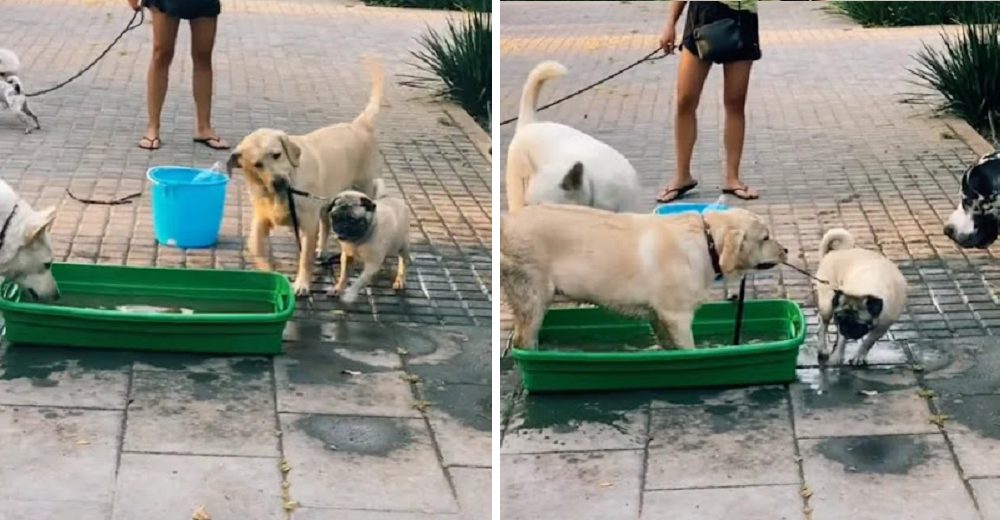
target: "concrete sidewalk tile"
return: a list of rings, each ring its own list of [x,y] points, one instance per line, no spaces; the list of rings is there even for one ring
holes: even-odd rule
[[[271,458],[218,457],[140,454],[125,453],[122,458],[116,487],[113,520],[132,520],[140,518],[154,520],[189,518],[197,507],[202,506],[214,518],[251,518],[263,520],[284,520],[278,463]]]
[[[982,517],[987,520],[992,520],[1000,518],[1000,479],[996,478],[975,478],[969,480],[979,506]]]
[[[36,346],[13,346],[6,344],[0,350],[0,404],[105,408],[114,409],[123,409],[125,405],[128,374],[131,359],[121,352]]]
[[[206,455],[233,455],[279,457],[277,430],[270,373],[232,375],[215,373],[169,372],[153,372],[137,370],[134,374],[124,447],[124,451],[155,452]]]
[[[675,490],[647,491],[644,496],[641,518],[653,520],[668,518],[674,520],[738,519],[743,520],[800,520],[803,515],[803,505],[799,485],[779,485],[777,486],[743,486],[732,488],[710,488]]]
[[[549,394],[527,395],[513,404],[515,408],[510,412],[510,420],[501,450],[504,454],[549,452],[556,451],[581,451],[643,448],[646,442],[649,396],[643,393],[588,393],[584,394]]]
[[[853,518],[860,520],[879,520],[887,518],[905,518],[914,520],[977,519],[975,508],[957,473],[943,436],[936,435],[904,435],[856,437],[838,437],[800,441],[806,483],[814,493],[810,500],[814,520]]]
[[[122,419],[122,412],[45,408],[25,408],[0,406],[0,461],[0,482],[5,483],[0,492],[0,500],[66,501],[110,503],[114,484],[116,453]]]
[[[434,452],[429,435],[422,420],[380,417],[281,414],[285,455],[293,470],[289,477],[293,497],[305,507],[352,509],[375,509],[395,511],[417,511],[431,513],[456,513],[457,505]],[[344,475],[351,475],[349,480],[344,480]]]
[[[466,520],[457,514],[433,514],[414,512],[398,512],[371,510],[367,511],[361,510],[325,509],[315,508],[303,508],[295,511],[291,520]]]
[[[640,477],[643,455],[641,450],[573,452],[536,454],[506,454],[501,457],[499,472],[500,478],[500,500],[504,520],[548,520],[558,518],[581,520],[637,519],[640,490]]]
[[[913,375],[901,369],[879,369],[861,370],[839,369],[804,369],[798,371],[799,382],[791,386],[792,403],[795,415],[796,435],[801,438],[840,436],[921,433],[932,433],[937,431],[937,427],[929,421],[931,415],[925,400],[916,394],[920,389]]]
[[[0,499],[0,520],[17,520],[29,518],[46,519],[60,519],[71,518],[75,520],[107,520],[111,514],[111,502],[75,501]]]
[[[436,384],[432,382],[424,382],[419,385],[422,397],[431,404],[425,412],[438,443],[445,465],[486,466],[491,465],[492,439],[492,405],[491,388],[487,386],[460,384]]]
[[[968,477],[989,476],[1000,476],[1000,395],[970,395],[960,396],[953,394],[948,394],[935,399],[942,413],[948,417],[945,424],[958,459]]]
[[[773,484],[794,484],[799,480],[794,448],[794,442],[785,389],[779,386],[724,391],[711,398],[696,400],[690,404],[677,404],[653,409],[650,432],[652,440],[649,446],[646,479],[646,490],[718,486]]]
[[[489,385],[491,376],[492,331],[486,327],[416,327],[404,325],[397,325],[400,344],[408,353],[406,357],[409,370],[421,376],[424,380],[448,383],[455,383]]]
[[[275,372],[279,410],[283,412],[389,416],[396,417],[420,417],[419,412],[412,407],[415,401],[405,373],[389,362],[390,356],[399,361],[394,349],[389,353],[379,349],[357,348],[349,345],[338,348],[326,343],[311,342],[290,344],[285,351],[289,354],[275,359]]]
[[[448,470],[454,483],[460,506],[462,520],[478,520],[491,518],[491,504],[493,471],[489,468],[450,467]]]

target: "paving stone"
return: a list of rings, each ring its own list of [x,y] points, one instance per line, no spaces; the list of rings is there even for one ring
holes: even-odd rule
[[[430,403],[426,413],[441,452],[443,461],[446,466],[454,465],[469,466],[490,466],[492,458],[492,399],[490,387],[478,385],[421,383],[422,397]]]
[[[279,453],[273,394],[269,372],[247,373],[235,376],[208,372],[153,372],[136,370],[134,374],[124,447],[126,451],[212,455],[232,455],[278,457]]]
[[[645,492],[641,517],[645,519],[698,520],[713,518],[738,518],[742,520],[799,520],[802,516],[802,500],[799,494],[801,488],[796,485],[779,485],[775,486],[744,486],[732,488],[713,488],[649,491]]]
[[[913,375],[901,369],[882,370],[818,369],[799,369],[799,382],[791,386],[791,392],[795,419],[796,435],[800,438],[835,436],[872,435],[937,432],[937,427],[930,422],[931,415],[926,402],[917,395],[919,388]]]
[[[621,450],[535,454],[509,454],[501,458],[499,472],[501,476],[500,499],[504,518],[524,520],[542,520],[556,518],[571,518],[581,520],[629,519],[638,517],[639,485],[643,454],[641,450]]]
[[[501,448],[503,454],[624,449],[636,449],[646,446],[649,395],[642,393],[624,393],[618,394],[596,393],[548,394],[527,395],[511,404],[512,409],[508,411],[509,420]]]
[[[332,509],[303,508],[296,511],[293,516],[293,520],[465,520],[457,514],[430,514],[410,512],[372,511]]]
[[[461,518],[465,520],[475,520],[491,518],[492,477],[493,471],[489,468],[475,468],[453,467],[448,470],[454,483],[462,511]]]
[[[788,411],[787,393],[784,388],[773,386],[715,392],[674,393],[670,405],[653,408],[645,485],[647,490],[718,486],[738,486],[760,484],[796,484],[799,480],[794,448],[794,438]]]
[[[257,518],[263,520],[283,520],[285,516],[282,508],[280,478],[277,461],[269,458],[193,456],[125,453],[122,457],[115,494],[114,520],[188,518],[197,507],[202,506],[214,518]]]
[[[805,480],[814,493],[810,500],[814,520],[850,518],[869,520],[889,518],[906,518],[916,520],[957,519],[976,518],[977,514],[972,502],[955,470],[944,439],[936,435],[922,435],[843,437],[800,441]]]
[[[111,502],[104,503],[89,501],[67,501],[0,499],[0,520],[16,520],[24,518],[54,519],[61,518],[72,518],[78,520],[106,520],[111,516]]]
[[[972,488],[981,512],[982,518],[990,520],[1000,518],[1000,479],[992,478],[976,478],[968,481]]]
[[[16,502],[29,501],[48,502],[61,501],[90,503],[81,505],[81,510],[85,511],[111,502],[115,475],[116,453],[123,413],[115,411],[0,406],[0,438],[5,439],[0,445],[0,480],[4,485],[0,492],[0,502],[9,501]],[[58,505],[39,504],[40,511],[50,508],[58,510]]]
[[[13,346],[0,347],[0,404],[105,408],[110,409],[124,409],[130,359],[118,353],[92,350],[34,346]]]
[[[293,497],[305,507],[348,509],[369,509],[376,503],[378,509],[390,511],[416,511],[430,513],[458,513],[458,508],[434,452],[429,435],[422,420],[380,417],[281,414],[285,455],[292,468],[289,478]],[[352,475],[348,481],[343,475]]]

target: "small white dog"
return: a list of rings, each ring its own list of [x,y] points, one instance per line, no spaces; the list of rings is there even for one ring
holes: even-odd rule
[[[820,320],[819,341],[819,356],[830,364],[838,364],[842,362],[847,339],[856,340],[864,338],[857,352],[849,363],[856,365],[865,364],[867,355],[874,343],[884,335],[901,314],[907,298],[907,284],[905,278],[893,262],[876,252],[855,247],[855,240],[847,230],[836,228],[828,231],[821,240],[820,251],[821,259],[816,275],[818,279],[816,286]],[[832,352],[827,351],[827,329],[831,320],[835,320],[838,331],[837,341]]]
[[[26,126],[25,133],[29,134],[33,131],[41,128],[38,119],[28,106],[27,98],[23,89],[23,85],[17,74],[20,68],[20,62],[16,54],[12,51],[0,48],[0,108],[10,110]]]
[[[506,168],[506,183],[508,210],[515,211],[527,205],[546,203],[581,205],[617,212],[637,211],[639,182],[636,171],[625,157],[609,145],[567,125],[552,122],[536,121],[536,105],[539,92],[544,82],[565,75],[566,68],[553,60],[539,63],[531,72],[523,88],[516,132],[508,149]]]
[[[29,204],[18,196],[7,183],[0,180],[0,276],[17,283],[27,296],[40,301],[49,301],[58,298],[59,290],[51,272],[53,257],[47,235],[55,217],[55,208],[38,211],[33,210]]]

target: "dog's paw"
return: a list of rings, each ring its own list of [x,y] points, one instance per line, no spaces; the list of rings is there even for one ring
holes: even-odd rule
[[[339,295],[344,291],[345,287],[339,285],[335,285],[326,291],[327,296],[331,297],[335,297]]]
[[[867,356],[855,355],[849,361],[849,365],[857,367],[862,367],[867,366],[868,362],[867,361]]]
[[[298,297],[307,296],[310,294],[310,287],[309,283],[300,280],[296,280],[293,284],[293,288],[296,296]]]
[[[399,291],[405,289],[405,280],[397,278],[394,282],[392,286],[393,290]]]

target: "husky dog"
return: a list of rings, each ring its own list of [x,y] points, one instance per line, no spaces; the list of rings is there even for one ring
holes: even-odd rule
[[[27,97],[24,91],[22,82],[17,74],[21,65],[16,54],[9,50],[0,48],[0,108],[12,111],[24,125],[26,134],[41,128],[38,119],[28,106]]]
[[[0,180],[0,276],[17,283],[25,295],[38,301],[50,301],[58,298],[59,290],[51,272],[53,257],[48,238],[48,232],[55,218],[55,207],[36,212],[27,202],[20,198],[8,184]]]

